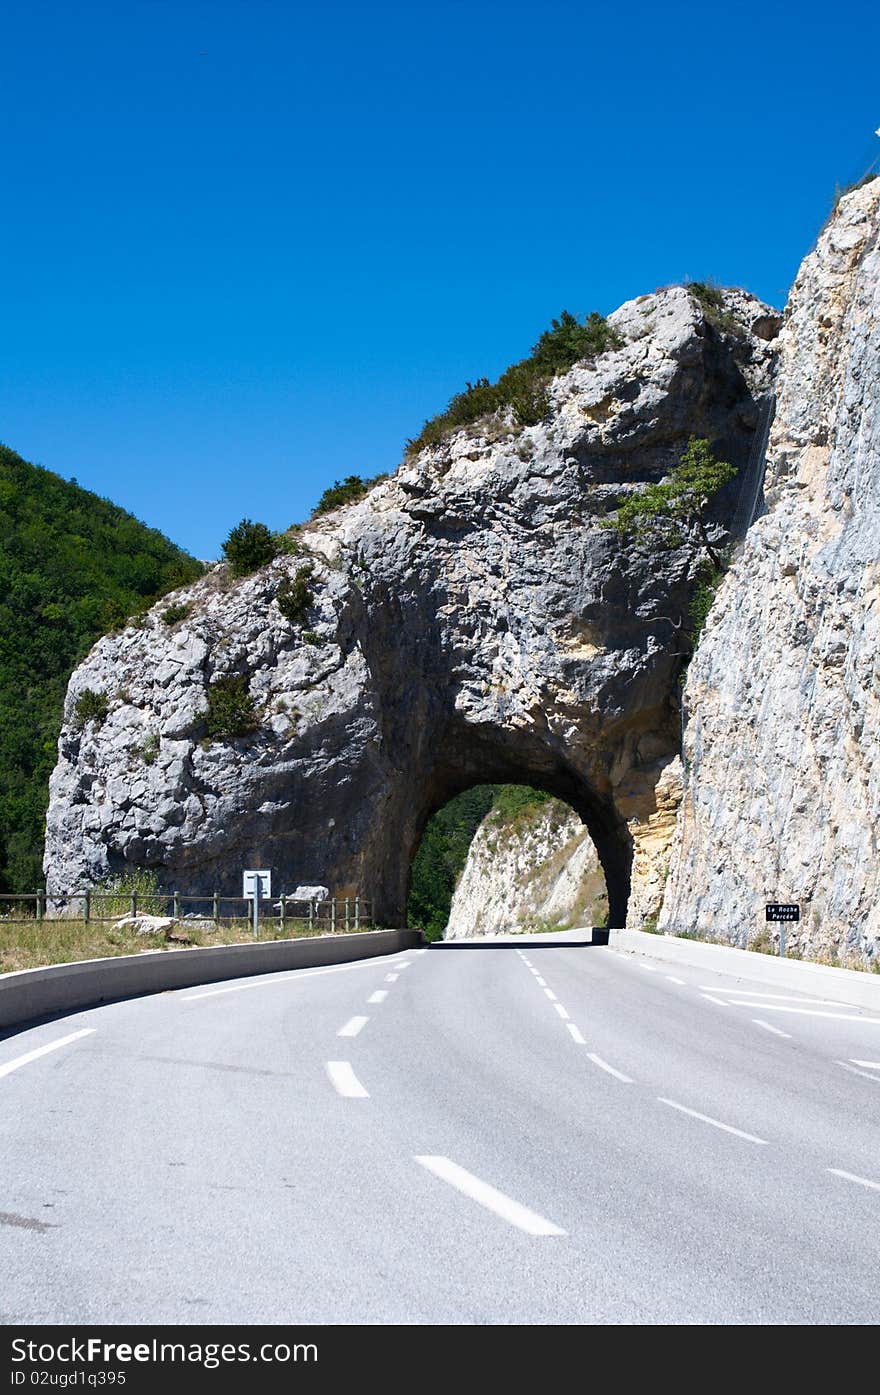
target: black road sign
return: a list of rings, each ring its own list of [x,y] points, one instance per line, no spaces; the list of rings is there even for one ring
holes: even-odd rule
[[[765,905],[766,922],[798,922],[800,918],[800,909],[798,904],[774,903],[769,903]]]

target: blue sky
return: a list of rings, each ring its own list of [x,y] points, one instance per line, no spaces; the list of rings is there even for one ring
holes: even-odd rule
[[[117,501],[203,558],[216,556],[228,529],[246,514],[278,527],[306,518],[325,485],[348,473],[371,474],[397,466],[404,441],[470,377],[495,374],[524,353],[559,310],[607,312],[629,297],[688,276],[741,284],[779,305],[830,206],[835,184],[854,180],[880,150],[877,63],[880,10],[862,0],[738,5],[541,3],[301,4],[269,0],[93,4],[6,0],[0,20],[3,216],[0,234],[0,438],[24,456]]]

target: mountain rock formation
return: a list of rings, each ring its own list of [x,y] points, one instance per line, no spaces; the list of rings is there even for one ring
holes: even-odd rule
[[[698,926],[708,934],[744,943],[763,928],[765,901],[800,903],[802,923],[787,928],[788,945],[808,954],[875,956],[880,950],[880,497],[880,178],[845,196],[795,280],[780,340],[777,407],[769,444],[765,484],[766,512],[751,529],[714,602],[685,686],[685,794],[678,819],[660,925],[670,929]]]
[[[604,885],[595,848],[583,823],[573,810],[554,799],[507,823],[492,812],[482,822],[475,835],[453,897],[445,939],[456,939],[511,931],[548,929],[557,926],[603,924],[607,909]]]
[[[283,556],[245,580],[232,580],[223,566],[173,597],[186,616],[169,627],[156,606],[140,626],[103,638],[71,677],[47,824],[46,883],[60,905],[66,892],[138,865],[155,868],[161,884],[190,893],[237,892],[243,866],[272,867],[277,890],[312,881],[373,900],[377,921],[402,923],[411,859],[429,815],[455,794],[476,783],[534,785],[569,803],[587,826],[604,870],[612,924],[623,924],[629,897],[640,913],[663,892],[657,867],[673,830],[679,736],[680,625],[695,586],[696,549],[653,552],[599,526],[629,491],[665,477],[692,435],[709,438],[718,455],[745,470],[772,377],[777,316],[744,291],[726,291],[709,306],[687,287],[671,287],[626,303],[610,318],[623,344],[558,376],[548,388],[550,410],[541,424],[519,428],[502,412],[427,447],[358,501],[300,528],[298,556]],[[257,717],[240,736],[211,738],[204,716],[228,679],[238,680]],[[278,588],[309,563],[311,604],[302,624],[284,617]],[[82,718],[86,689],[107,700],[104,720]],[[718,538],[736,500],[736,483],[717,501]]]

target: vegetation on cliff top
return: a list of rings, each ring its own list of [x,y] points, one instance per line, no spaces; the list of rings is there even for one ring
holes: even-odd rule
[[[32,890],[41,882],[43,834],[49,776],[54,765],[65,689],[72,670],[100,636],[172,589],[195,579],[203,570],[201,564],[122,509],[47,470],[31,465],[10,449],[0,446],[0,890]]]
[[[451,398],[445,410],[426,421],[419,435],[407,442],[407,452],[411,453],[438,442],[449,432],[472,423],[503,408],[509,407],[517,424],[521,426],[535,425],[548,413],[550,403],[545,390],[552,378],[565,372],[578,362],[622,345],[623,339],[601,314],[593,312],[581,320],[566,310],[542,334],[528,357],[510,366],[493,385],[486,377],[479,379]]]

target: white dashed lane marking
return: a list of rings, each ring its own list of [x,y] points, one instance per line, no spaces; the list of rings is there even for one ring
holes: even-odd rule
[[[415,1155],[415,1161],[435,1176],[508,1223],[529,1235],[537,1237],[566,1235],[565,1231],[553,1223],[487,1183],[446,1157],[430,1155]]]
[[[349,1038],[357,1036],[369,1020],[367,1016],[354,1016],[338,1031],[337,1036]]]
[[[572,1023],[568,1023],[568,1031],[577,1045],[585,1045],[586,1043],[584,1038],[576,1025]]]
[[[827,1171],[832,1174],[843,1179],[872,1190],[880,1192],[880,1182],[867,1179],[840,1169],[832,1168],[828,1168]]]
[[[716,1119],[698,1112],[670,1099],[663,1097],[658,1097],[658,1101],[682,1113],[730,1134],[759,1145],[766,1145],[767,1141]]]
[[[752,1019],[753,1022],[768,1032],[782,1038],[791,1039],[791,1034],[785,1032],[775,1026],[760,1019]]]
[[[624,1083],[633,1083],[632,1078],[608,1064],[598,1055],[594,1053],[588,1053],[589,1059],[602,1070]]]
[[[350,1063],[346,1061],[329,1061],[326,1066],[328,1077],[339,1095],[348,1098],[369,1098],[369,1094],[357,1078]]]

